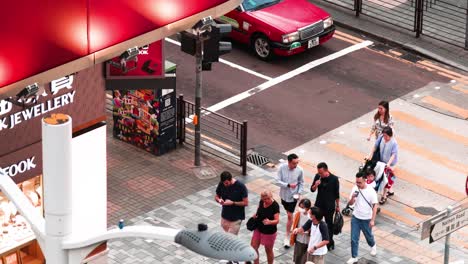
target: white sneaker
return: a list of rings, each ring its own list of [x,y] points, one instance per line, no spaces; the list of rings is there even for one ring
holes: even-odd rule
[[[372,256],[376,256],[377,254],[377,250],[376,243],[371,249],[370,255]]]
[[[348,264],[352,264],[357,263],[359,259],[357,257],[355,258],[351,257],[346,263]]]
[[[290,239],[289,238],[285,238],[284,241],[284,247],[286,248],[290,248]]]

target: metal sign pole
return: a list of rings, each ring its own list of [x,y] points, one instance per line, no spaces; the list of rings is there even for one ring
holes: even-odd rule
[[[451,235],[450,233],[446,235],[445,245],[444,258],[444,264],[448,264],[449,263],[449,259],[450,243],[450,235]],[[453,208],[452,206],[448,206],[447,209],[447,215],[448,217],[451,213]]]
[[[196,38],[196,75],[195,108],[195,150],[195,155],[194,166],[201,166],[200,158],[201,152],[201,129],[200,124],[201,118],[200,113],[201,115],[201,108],[202,86],[202,63],[203,53],[202,55],[203,47],[203,41],[199,32],[198,31]]]

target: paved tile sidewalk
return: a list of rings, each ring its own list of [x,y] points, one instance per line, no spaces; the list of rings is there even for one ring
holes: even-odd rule
[[[146,224],[177,228],[195,228],[198,223],[207,223],[209,227],[219,230],[220,206],[212,199],[219,179],[218,175],[224,170],[229,170],[235,175],[240,175],[240,168],[209,155],[202,155],[203,168],[199,169],[193,167],[193,147],[183,146],[165,155],[157,157],[126,143],[108,136],[107,141],[108,150],[108,227],[115,226],[119,219],[125,219],[127,224]],[[419,240],[419,232],[403,225],[396,225],[390,219],[380,216],[377,221],[376,234],[379,253],[377,257],[370,257],[369,248],[362,237],[361,241],[360,254],[362,258],[359,263],[443,263],[443,243],[430,244]],[[139,239],[127,239],[109,242],[108,263],[218,263],[218,261],[202,257],[174,243]],[[268,171],[255,167],[250,167],[247,177],[236,177],[245,182],[249,190],[250,205],[246,216],[252,215],[259,201],[259,193],[264,189],[271,189],[276,196],[279,188],[274,185],[275,168]],[[350,257],[349,218],[346,218],[343,234],[336,236],[336,249],[328,254],[326,263],[343,263]],[[275,263],[291,263],[293,249],[285,250],[281,245],[284,232],[285,214],[282,210],[277,241],[275,248]],[[467,250],[451,248],[451,260],[460,260]],[[246,241],[250,241],[251,233],[243,226],[239,236]],[[316,195],[306,191],[306,197],[314,199]],[[262,263],[266,263],[265,253],[260,251]],[[101,264],[103,259],[97,259],[91,263]],[[108,134],[112,135],[111,127],[108,125]],[[342,193],[350,192],[343,187]],[[306,181],[306,190],[310,184]],[[344,208],[345,199],[341,200]]]
[[[429,247],[428,242],[419,240],[419,232],[403,226],[397,226],[383,218],[379,216],[375,232],[378,249],[378,257],[371,257],[369,248],[363,238],[361,238],[360,253],[361,258],[360,263],[443,263],[443,244],[437,243]],[[219,230],[220,207],[213,199],[215,184],[207,188],[186,195],[182,198],[173,201],[127,221],[130,224],[146,224],[176,228],[195,228],[197,223],[207,223],[209,227]],[[128,263],[218,263],[217,260],[207,259],[189,251],[175,243],[137,239],[128,239],[121,241],[114,241],[110,243],[109,264]],[[249,190],[249,196],[250,204],[247,215],[253,214],[259,201],[259,193],[264,189],[271,189],[276,196],[278,189],[274,184],[272,174],[260,169],[248,171],[250,176],[237,178],[246,183]],[[350,256],[349,218],[346,218],[343,234],[336,236],[336,249],[327,255],[326,263],[345,263]],[[285,250],[281,245],[284,234],[285,215],[282,211],[280,220],[278,237],[275,247],[275,263],[291,263],[293,249]],[[465,252],[455,249],[451,249],[452,260],[460,260]],[[240,233],[241,239],[249,242],[252,234],[243,227]],[[265,253],[260,251],[261,263],[266,263]],[[306,196],[314,200],[315,195],[307,191]]]
[[[224,170],[235,172],[240,172],[240,167],[219,161],[210,156],[202,154],[202,165],[201,169],[193,167],[194,152],[192,147],[182,146],[164,155],[158,157],[136,147],[112,137],[112,122],[109,118],[108,123],[107,151],[108,175],[108,225],[114,225],[121,219],[130,219],[177,200],[214,185],[218,182],[218,175]]]

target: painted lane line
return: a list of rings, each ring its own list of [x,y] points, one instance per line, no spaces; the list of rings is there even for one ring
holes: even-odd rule
[[[251,70],[239,65],[220,58],[219,61],[220,62],[232,67],[240,70],[251,74],[263,79],[268,80],[268,81],[273,79],[273,78],[262,74]]]
[[[273,86],[287,80],[292,78],[309,70],[320,65],[343,56],[350,53],[366,47],[371,45],[374,43],[371,41],[365,41],[358,44],[351,46],[339,51],[322,58],[315,60],[304,65],[294,70],[274,78],[266,82],[246,91],[220,102],[208,108],[209,111],[215,112],[226,107],[230,105],[238,102]]]
[[[254,71],[239,65],[221,58],[218,61],[225,64],[231,67],[245,72],[258,77],[266,80],[270,80],[273,79],[273,78]],[[180,42],[174,40],[169,38],[165,38],[166,41],[175,45],[181,46]]]

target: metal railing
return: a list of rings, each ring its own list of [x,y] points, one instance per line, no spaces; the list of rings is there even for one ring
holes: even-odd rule
[[[363,15],[373,18],[400,28],[414,32],[416,37],[423,35],[437,40],[468,49],[468,0],[322,0],[353,11],[356,17]]]
[[[242,167],[242,175],[246,175],[247,171],[247,121],[240,122],[214,112],[208,110],[202,107],[201,112],[201,116],[199,119],[201,126],[201,139],[202,143],[201,150],[233,163]],[[194,146],[194,127],[192,119],[195,113],[195,104],[184,99],[183,95],[180,95],[177,100],[178,114],[177,113],[178,139],[180,144],[186,143]]]

